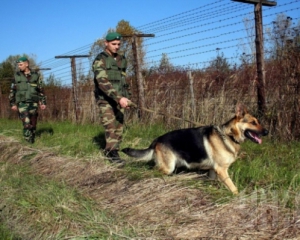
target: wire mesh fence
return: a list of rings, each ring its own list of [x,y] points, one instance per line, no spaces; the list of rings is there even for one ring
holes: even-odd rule
[[[145,107],[154,111],[143,114],[143,118],[139,118],[141,109],[132,108],[126,111],[127,122],[138,122],[149,123],[160,122],[171,128],[177,128],[192,127],[193,125],[183,119],[195,121],[201,125],[220,124],[232,117],[237,103],[243,103],[252,113],[257,114],[257,92],[256,69],[254,64],[245,64],[237,68],[226,71],[202,69],[192,71],[193,82],[191,86],[187,70],[179,69],[162,73],[156,72],[144,78]],[[288,55],[288,57],[280,61],[275,61],[266,64],[266,81],[265,86],[267,110],[261,120],[268,126],[271,136],[276,139],[300,139],[299,105],[300,89],[300,55],[297,51],[294,56]],[[71,87],[51,86],[46,86],[47,103],[47,109],[39,113],[40,120],[64,121],[66,120],[83,124],[99,122],[98,109],[95,102],[93,79],[78,86],[77,91],[78,99],[74,99]],[[7,94],[1,94],[0,113],[1,118],[18,118],[17,114],[10,110]],[[131,102],[138,103],[137,85],[134,78],[128,79],[132,92]],[[170,114],[182,120],[169,118]],[[74,101],[77,101],[78,109],[75,109]],[[77,110],[78,119],[75,118]]]

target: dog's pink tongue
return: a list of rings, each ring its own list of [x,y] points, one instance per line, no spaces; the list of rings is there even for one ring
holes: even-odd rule
[[[262,143],[262,139],[258,138],[260,137],[255,136],[255,138],[260,145]]]
[[[262,139],[259,138],[258,135],[257,135],[254,133],[251,134],[251,136],[259,143],[257,144],[261,144],[262,143]]]

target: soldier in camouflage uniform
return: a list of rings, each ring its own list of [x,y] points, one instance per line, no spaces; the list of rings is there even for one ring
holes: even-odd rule
[[[11,109],[18,112],[21,120],[23,124],[23,135],[26,141],[34,144],[38,112],[38,104],[43,111],[46,107],[46,99],[41,79],[39,73],[32,71],[29,67],[29,62],[26,57],[22,57],[17,60],[19,71],[15,72],[14,79],[12,82],[10,91],[9,98]]]
[[[105,136],[106,144],[104,152],[110,162],[124,165],[125,161],[121,159],[118,153],[119,148],[122,138],[124,119],[124,109],[129,108],[128,90],[128,86],[125,81],[127,63],[125,57],[117,53],[120,47],[121,34],[114,32],[107,34],[105,42],[105,51],[101,52],[95,59],[93,63],[93,67],[95,88],[95,97],[100,110],[100,120],[105,129]]]

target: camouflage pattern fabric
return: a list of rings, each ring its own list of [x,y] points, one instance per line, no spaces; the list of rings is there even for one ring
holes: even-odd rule
[[[108,76],[106,68],[106,64],[104,61],[104,59],[96,59],[93,64],[93,70],[95,77],[96,82],[94,83],[98,85],[97,86],[105,95],[106,96],[118,103],[121,98],[122,98],[121,94],[117,92],[117,90],[113,87],[112,83],[108,80]]]
[[[46,105],[46,97],[44,93],[44,89],[43,82],[40,76],[39,76],[37,84],[36,91],[38,92],[39,100],[42,105]],[[16,94],[18,90],[17,87],[16,81],[17,80],[13,79],[11,84],[9,98],[10,106],[12,106],[17,105],[16,98]],[[30,74],[25,77],[29,80],[31,78],[31,74]],[[17,72],[20,74],[24,75],[24,73],[22,72]],[[34,74],[38,74],[36,73],[34,72]]]
[[[118,150],[119,150],[120,144],[122,140],[122,136],[124,120],[124,109],[120,109],[109,104],[104,103],[100,103],[98,104],[100,111],[100,120],[105,129],[105,136],[106,142],[105,151]]]
[[[23,124],[23,135],[25,140],[32,143],[34,142],[36,127],[37,123],[37,119],[38,113],[37,114],[38,107],[38,103],[24,103],[22,102],[18,104],[18,106],[19,116]]]
[[[39,73],[30,71],[27,75],[20,71],[15,74],[15,78],[18,77],[26,78],[29,83],[33,76],[37,76],[37,80],[35,90],[37,93],[39,101],[30,99],[26,101],[17,102],[16,95],[19,90],[17,85],[16,78],[12,81],[10,90],[9,99],[10,105],[11,107],[16,106],[18,107],[19,117],[22,121],[23,125],[23,135],[25,139],[29,142],[33,143],[34,141],[36,129],[37,122],[38,112],[37,112],[39,104],[46,105],[46,97],[44,93],[43,81]]]
[[[114,69],[110,68],[108,70],[107,65],[110,65],[100,53],[93,63],[94,80],[96,89],[100,90],[95,94],[97,103],[99,107],[100,113],[100,120],[105,129],[105,138],[106,142],[105,151],[108,152],[112,150],[119,150],[120,144],[122,140],[123,127],[124,119],[124,110],[119,106],[119,102],[122,97],[124,97],[124,93],[121,91],[122,87],[122,77],[126,78],[122,74],[124,70],[124,75],[127,68],[122,68],[122,60],[124,56],[118,54],[115,59],[109,59],[116,62],[112,64],[117,65],[119,70]],[[114,75],[111,71],[120,71],[115,76],[119,75],[121,79],[112,79]]]

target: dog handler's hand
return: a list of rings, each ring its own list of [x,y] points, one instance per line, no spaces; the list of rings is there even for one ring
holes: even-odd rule
[[[18,109],[19,108],[15,105],[10,108],[14,111],[17,111]]]
[[[129,104],[130,100],[124,97],[122,97],[119,102],[120,106],[123,108],[129,108]]]

